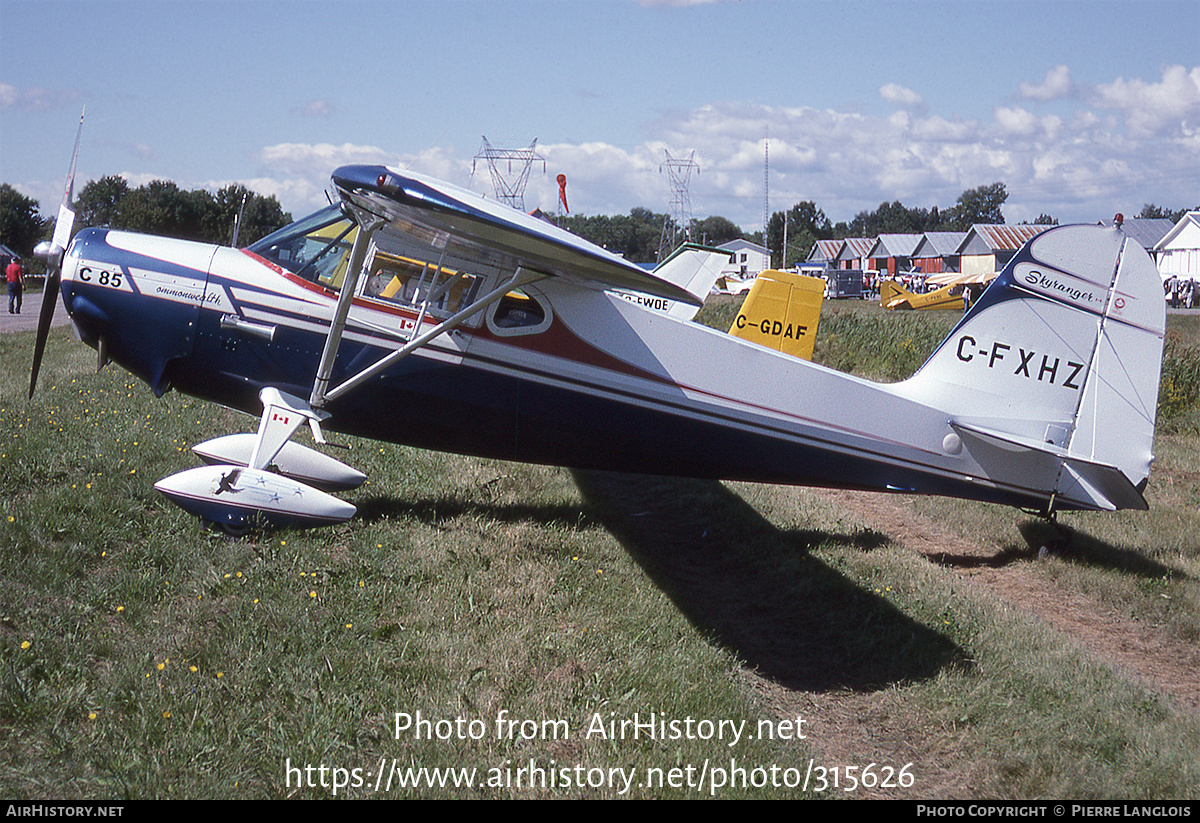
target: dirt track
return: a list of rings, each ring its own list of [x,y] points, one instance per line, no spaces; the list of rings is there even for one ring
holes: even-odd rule
[[[884,495],[830,490],[823,493],[843,507],[853,510],[889,537],[945,567],[955,569],[964,579],[985,587],[987,591],[1027,613],[1044,619],[1053,629],[1093,655],[1106,660],[1183,705],[1200,710],[1200,670],[1184,664],[1195,652],[1152,627],[1119,614],[1114,609],[1078,592],[1067,592],[1038,573],[1028,562],[1016,562],[945,531],[934,521],[905,510]]]

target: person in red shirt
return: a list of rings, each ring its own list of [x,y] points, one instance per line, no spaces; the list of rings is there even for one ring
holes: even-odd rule
[[[14,257],[5,269],[9,299],[9,313],[20,313],[24,286],[24,275],[18,259]]]

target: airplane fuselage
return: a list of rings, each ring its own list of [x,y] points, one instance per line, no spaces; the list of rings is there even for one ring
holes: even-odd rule
[[[548,277],[522,290],[531,311],[517,323],[506,323],[500,302],[327,404],[327,429],[418,447],[512,460],[609,470],[961,496],[1035,508],[1045,507],[1059,469],[1049,464],[1019,477],[992,476],[965,448],[950,421],[972,410],[938,407],[913,399],[905,384],[883,385],[855,378],[641,307],[609,291],[572,287]],[[63,297],[81,337],[161,393],[173,389],[257,415],[263,386],[308,397],[339,294],[247,251],[94,228],[80,233],[69,250],[64,268]],[[420,310],[371,296],[364,290],[352,303],[332,382],[348,378],[415,336]],[[996,368],[995,353],[1021,347],[1016,336],[1006,340],[957,340],[962,369]],[[1012,388],[1072,392],[1061,380],[1023,382],[1016,374]],[[1061,361],[1051,380],[1066,376],[1073,361],[1067,351],[1036,354]],[[424,316],[421,331],[435,327],[436,317]],[[495,275],[480,291],[501,282]]]

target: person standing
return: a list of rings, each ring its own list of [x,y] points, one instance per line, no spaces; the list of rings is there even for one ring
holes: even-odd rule
[[[22,304],[24,285],[24,278],[23,271],[18,258],[14,257],[8,265],[5,270],[9,299],[9,313],[20,313]]]

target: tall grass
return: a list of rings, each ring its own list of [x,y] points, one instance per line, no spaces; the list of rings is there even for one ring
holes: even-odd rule
[[[1158,416],[1163,431],[1172,432],[1185,430],[1200,431],[1200,416],[1195,413],[1200,402],[1200,345],[1190,342],[1178,333],[1168,333],[1165,341],[1162,373],[1158,405]]]
[[[919,368],[948,333],[960,316],[953,312],[905,312],[884,310],[876,304],[851,301],[829,301],[823,310],[813,359],[835,369],[882,381],[891,382],[907,378]]]

